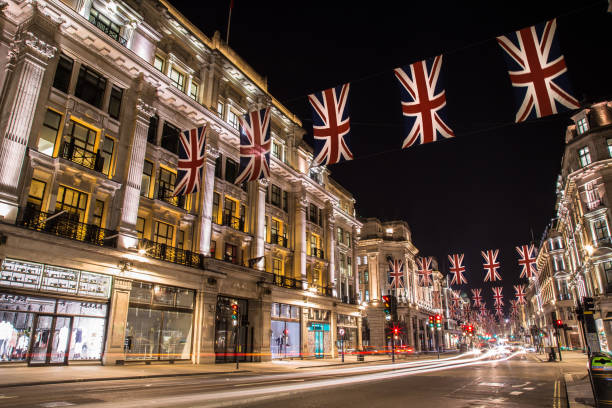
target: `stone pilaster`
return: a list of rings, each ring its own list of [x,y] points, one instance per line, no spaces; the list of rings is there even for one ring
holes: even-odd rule
[[[19,200],[18,191],[22,167],[43,78],[49,59],[53,58],[56,52],[56,48],[42,41],[30,32],[23,32],[14,44],[9,52],[9,71],[11,76],[7,80],[7,84],[11,84],[5,96],[4,109],[2,113],[2,123],[6,123],[2,130],[2,138],[0,142],[0,216],[4,217],[5,221],[14,222],[16,218]]]
[[[263,257],[265,252],[265,238],[266,233],[265,226],[265,215],[266,209],[265,196],[269,183],[267,179],[259,179],[256,185],[257,189],[256,194],[256,198],[255,229],[254,231],[255,239],[253,247],[253,258]],[[263,269],[264,265],[263,258],[254,265],[257,269]]]
[[[294,271],[294,277],[301,280],[306,284],[307,280],[306,271],[306,249],[308,244],[306,241],[306,215],[308,203],[304,194],[302,193],[296,195],[296,200],[295,243],[294,262],[295,266]]]
[[[202,307],[200,311],[201,319],[199,327],[199,334],[198,349],[193,350],[199,350],[198,355],[196,358],[197,362],[201,364],[215,363],[215,353],[214,349],[215,335],[215,318],[218,293],[214,291],[215,287],[209,286],[206,291],[203,291],[199,297]]]
[[[206,150],[204,187],[200,195],[201,199],[200,212],[201,210],[199,245],[199,252],[205,255],[210,254],[210,249],[212,225],[212,211],[214,187],[215,168],[216,160],[219,156],[219,152],[217,148],[207,145]]]
[[[339,280],[337,279],[335,267],[335,219],[333,213],[333,208],[329,201],[326,209],[327,215],[327,237],[328,235],[326,251],[328,255],[329,267],[329,282],[332,289],[332,293],[334,297],[340,297],[340,294],[338,292],[338,284]]]
[[[106,345],[103,357],[103,365],[115,364],[119,361],[125,361],[126,350],[125,349],[125,340],[130,293],[132,286],[132,281],[121,277],[115,277],[111,294],[110,311],[108,326],[108,334],[106,340]]]
[[[138,243],[135,228],[137,221],[139,203],[143,169],[146,152],[148,127],[149,125],[150,117],[154,115],[156,110],[151,106],[146,104],[143,100],[139,99],[136,106],[135,113],[136,121],[132,141],[129,162],[129,168],[124,190],[123,204],[120,224],[118,246],[122,248],[136,247]]]

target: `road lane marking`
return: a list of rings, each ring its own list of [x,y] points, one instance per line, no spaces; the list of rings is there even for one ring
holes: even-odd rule
[[[0,394],[0,399],[8,399],[17,398],[17,396],[8,396]]]
[[[50,408],[63,407],[76,405],[76,404],[65,401],[60,401],[56,402],[51,402],[39,404],[41,406],[46,408]]]
[[[480,383],[479,385],[483,386],[498,387],[503,387],[504,385],[504,383]]]
[[[509,393],[511,394],[509,395],[520,395],[524,392],[518,391],[514,391]]]
[[[287,382],[303,382],[306,380],[304,379],[294,379],[290,380],[281,380],[273,381],[255,382],[240,384],[236,384],[232,386],[236,387],[240,387],[257,385],[266,384],[282,383]]]
[[[514,388],[519,388],[524,387],[530,384],[530,382],[525,382],[527,383],[516,385],[511,386]]]
[[[526,387],[522,389],[525,390],[530,391],[536,389],[533,387]]]

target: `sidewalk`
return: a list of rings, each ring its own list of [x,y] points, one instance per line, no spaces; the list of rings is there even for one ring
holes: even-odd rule
[[[149,378],[224,374],[252,372],[257,373],[277,373],[291,371],[298,369],[308,369],[327,366],[339,366],[390,362],[391,358],[386,355],[376,356],[366,356],[364,362],[356,362],[356,356],[346,356],[343,364],[340,358],[329,359],[279,360],[257,363],[240,363],[237,371],[235,363],[217,364],[202,364],[196,365],[188,363],[161,363],[148,365],[144,364],[127,364],[122,366],[82,365],[33,367],[0,365],[0,387],[39,385],[79,382]],[[413,355],[395,361],[400,361],[419,359],[436,359],[436,356],[427,355],[419,356]]]
[[[588,374],[587,363],[587,355],[579,351],[562,351],[562,361],[558,361],[550,364],[555,364],[560,370],[564,377],[567,393],[569,408],[589,408],[595,406],[593,394]],[[537,359],[543,362],[547,362],[548,355],[542,354],[531,354]]]

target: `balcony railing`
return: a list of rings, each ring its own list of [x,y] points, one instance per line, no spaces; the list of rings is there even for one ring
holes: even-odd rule
[[[342,303],[354,305],[357,305],[358,303],[356,297],[346,296],[342,296]]]
[[[158,186],[157,199],[177,207],[184,208],[185,206],[185,195],[177,196],[173,196],[173,189],[159,185],[161,186]]]
[[[321,259],[324,259],[324,254],[323,250],[315,247],[311,247],[311,256]]]
[[[18,218],[17,225],[29,229],[95,245],[113,247],[115,246],[116,231],[108,230],[95,225],[79,222],[78,215],[65,212],[60,212],[55,214],[47,213],[31,207],[25,207]]]
[[[164,244],[158,243],[145,239],[141,239],[139,242],[139,247],[145,250],[147,255],[153,258],[186,266],[195,268],[204,269],[204,255],[198,253]]]
[[[303,289],[303,281],[297,279],[284,276],[275,274],[273,274],[273,283],[277,286],[288,288],[297,289]]]
[[[63,143],[59,153],[60,157],[95,171],[102,172],[104,163],[104,158],[97,152],[92,152],[76,145],[73,138],[71,141]]]
[[[229,214],[223,214],[222,223],[222,225],[231,227],[232,228],[238,231],[245,232],[246,232],[245,226],[245,222],[243,218],[236,217]]]
[[[95,16],[90,14],[89,21],[99,29],[119,43],[124,46],[128,43],[126,38],[122,37],[116,32],[112,30],[107,24],[100,20]]]
[[[276,234],[271,234],[270,244],[274,244],[287,248],[288,246],[288,241],[286,237]]]
[[[233,264],[239,264],[238,260],[238,256],[229,254],[225,253],[227,254],[224,254],[223,259],[225,262],[229,262]]]

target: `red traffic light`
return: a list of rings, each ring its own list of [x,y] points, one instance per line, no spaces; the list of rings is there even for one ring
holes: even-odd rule
[[[394,335],[397,335],[399,332],[399,328],[395,327],[394,329],[393,327],[393,331]]]
[[[555,324],[557,328],[561,328],[563,327],[563,323],[562,320],[558,319],[559,320],[556,320]]]

